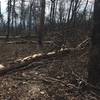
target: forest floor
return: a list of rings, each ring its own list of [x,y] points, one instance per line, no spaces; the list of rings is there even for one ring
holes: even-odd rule
[[[87,79],[87,71],[88,55],[88,51],[85,52],[85,53],[80,56],[76,56],[72,54],[70,54],[67,56],[58,60],[55,59],[51,61],[46,60],[44,61],[43,59],[43,64],[40,65],[34,68],[29,69],[22,71],[13,73],[0,77],[0,100],[100,100],[100,97],[94,92],[93,91],[81,86],[83,84],[80,84],[82,81]],[[3,42],[1,43],[0,44],[0,63],[2,64],[9,63],[17,59],[23,58],[30,55],[41,52],[36,44],[28,44],[30,43],[22,44],[7,44]]]

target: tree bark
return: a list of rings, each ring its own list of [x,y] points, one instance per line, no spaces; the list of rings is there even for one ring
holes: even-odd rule
[[[27,57],[23,59],[18,60],[13,62],[13,64],[9,64],[9,66],[2,67],[0,70],[0,76],[2,76],[6,75],[6,74],[11,72],[15,72],[21,69],[23,70],[24,69],[32,68],[33,66],[33,68],[37,66],[38,63],[35,62],[39,62],[44,59],[48,60],[46,59],[50,60],[57,59],[55,60],[60,59],[70,54],[74,55],[75,57],[75,55],[78,56],[82,54],[88,50],[88,46],[89,44],[88,39],[86,40],[81,43],[75,48],[66,48],[62,50],[60,50],[56,52],[50,52],[46,54],[38,53],[40,54],[35,54],[31,56]],[[33,65],[32,66],[28,66],[31,64],[33,63]]]
[[[7,40],[9,38],[10,28],[10,24],[11,18],[10,20],[11,10],[11,0],[8,0],[8,13],[7,26],[7,38],[6,36]]]
[[[91,84],[95,85],[99,85],[100,87],[100,0],[95,0],[94,11],[94,26],[93,31],[91,35],[91,45],[89,59],[88,74],[88,80]]]
[[[45,5],[46,1],[44,0],[40,0],[41,11],[40,14],[40,22],[38,32],[38,43],[41,48],[43,46],[43,42],[42,44],[43,41],[43,38],[44,28],[45,14]]]

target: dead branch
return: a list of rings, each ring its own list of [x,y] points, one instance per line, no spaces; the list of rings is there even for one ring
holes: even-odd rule
[[[90,44],[89,40],[90,42],[90,38],[87,38],[87,39],[82,42],[83,43],[78,44],[76,48],[85,48],[89,46]]]

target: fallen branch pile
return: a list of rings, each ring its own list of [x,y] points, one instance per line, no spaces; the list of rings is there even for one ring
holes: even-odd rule
[[[27,66],[34,62],[36,62],[40,61],[44,59],[50,59],[48,60],[58,59],[62,57],[66,56],[70,54],[73,54],[77,56],[77,55],[81,55],[82,54],[88,50],[89,43],[89,39],[88,39],[84,41],[75,48],[68,48],[62,49],[56,52],[52,51],[54,52],[50,52],[46,54],[38,53],[40,54],[35,54],[31,56],[27,57],[26,58],[14,61],[13,64],[8,65],[10,66],[5,66],[0,69],[0,76],[2,76],[10,72],[14,72],[18,70],[19,69],[24,68],[25,70],[25,66],[27,68],[31,66]],[[37,66],[38,63],[34,63],[34,66],[32,67]]]

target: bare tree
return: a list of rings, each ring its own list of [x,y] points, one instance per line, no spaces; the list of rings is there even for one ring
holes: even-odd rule
[[[50,27],[52,31],[53,30],[54,32],[55,28],[56,18],[56,13],[58,2],[58,0],[51,0],[50,15],[50,19],[49,17],[50,21],[49,19],[50,23]]]
[[[9,38],[10,28],[10,24],[11,18],[10,20],[11,14],[11,0],[8,0],[8,14],[7,25],[8,23],[7,32],[7,40]]]
[[[43,42],[42,44],[43,38],[44,28],[45,14],[45,3],[46,5],[45,0],[40,0],[40,8],[41,6],[40,15],[40,20],[38,32],[38,42],[41,48],[43,46]]]
[[[83,11],[83,15],[87,14],[86,13],[86,11],[88,4],[89,0],[86,0],[86,3]]]
[[[32,10],[33,4],[33,2],[32,1],[28,2],[30,3],[29,6],[29,24],[28,22],[29,26],[29,37],[31,32],[32,26],[32,12],[33,8]]]
[[[80,5],[81,0],[74,0],[72,6],[72,12],[70,22],[72,22],[73,26],[75,26],[76,17],[78,9]]]
[[[20,15],[20,22],[21,30],[24,30],[25,28],[25,0],[21,0]]]
[[[59,2],[59,19],[60,23],[63,23],[65,19],[65,2],[66,1],[62,0]]]
[[[70,0],[70,4],[68,12],[68,15],[67,22],[69,22],[71,12],[72,6],[74,0]]]
[[[15,13],[15,4],[16,0],[13,0],[12,11],[12,32],[13,30],[14,25]]]
[[[4,23],[3,14],[1,12],[1,0],[0,3],[0,31],[4,30],[3,29],[3,25]]]
[[[52,24],[55,20],[55,0],[51,0],[51,6],[50,17],[50,21]]]

